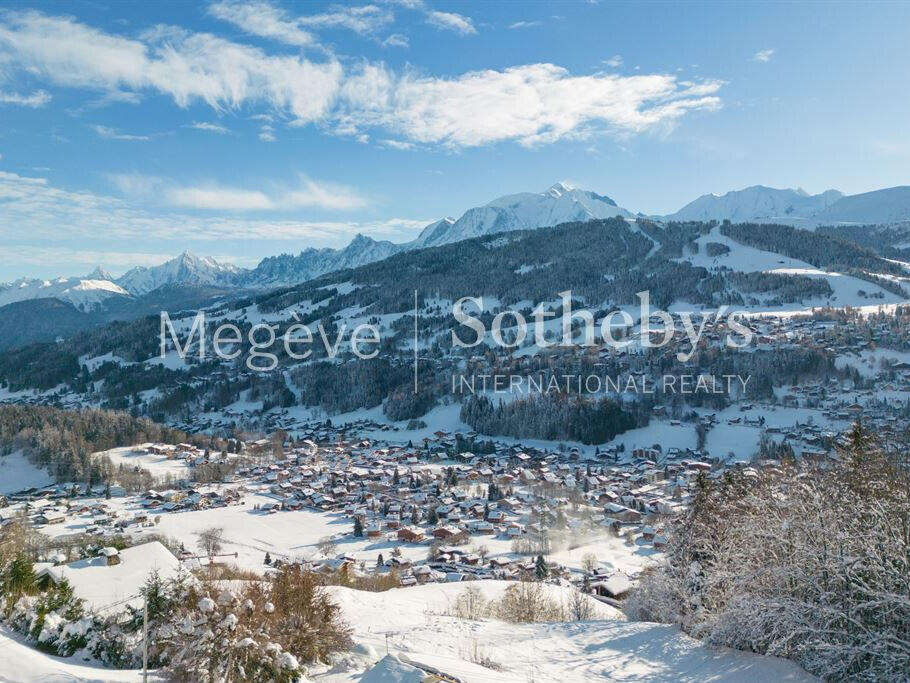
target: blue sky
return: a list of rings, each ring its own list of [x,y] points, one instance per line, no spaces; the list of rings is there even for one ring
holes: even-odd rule
[[[0,278],[85,274],[99,263],[117,275],[135,265],[153,265],[186,249],[249,267],[266,255],[345,244],[358,232],[398,242],[412,238],[425,223],[512,192],[542,190],[559,179],[608,195],[629,210],[668,214],[705,192],[722,192],[755,184],[853,193],[910,182],[909,3],[727,3],[453,2],[410,0],[353,4],[220,1],[209,3],[0,3]]]

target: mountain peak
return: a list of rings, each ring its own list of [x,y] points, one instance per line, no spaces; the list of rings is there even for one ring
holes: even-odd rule
[[[754,185],[738,190],[729,191],[722,195],[714,194],[705,194],[691,202],[675,213],[662,218],[666,220],[690,221],[695,220],[730,220],[734,222],[803,221],[824,210],[842,197],[841,193],[831,190],[812,196],[802,189],[785,188],[781,189],[758,185]]]
[[[567,193],[572,192],[575,188],[563,181],[558,181],[547,189],[544,194],[549,194],[555,197],[559,197]]]
[[[99,265],[92,271],[87,275],[86,275],[84,279],[89,280],[98,280],[113,281],[113,277],[110,273],[106,271]]]
[[[421,247],[436,246],[471,238],[517,230],[525,230],[552,226],[565,223],[612,218],[619,215],[631,218],[632,213],[620,207],[610,198],[590,191],[574,188],[564,181],[559,181],[542,193],[524,192],[500,197],[482,206],[469,209],[457,220],[446,219],[435,222],[426,227],[411,246]]]

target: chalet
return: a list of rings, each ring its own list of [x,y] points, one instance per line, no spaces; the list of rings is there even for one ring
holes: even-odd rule
[[[54,509],[46,509],[34,518],[36,523],[45,525],[58,524],[65,522],[65,515],[62,511]]]
[[[441,526],[433,529],[432,535],[439,540],[447,540],[455,537],[461,534],[461,532],[457,527],[447,526]]]
[[[405,527],[398,530],[397,537],[400,540],[411,543],[419,543],[423,541],[425,537],[423,532],[420,529]]]
[[[616,573],[611,576],[591,582],[590,586],[594,593],[601,596],[617,600],[624,598],[632,590],[632,583],[626,575],[621,573]]]
[[[42,568],[37,575],[39,582],[58,584],[65,579],[71,586],[76,597],[84,601],[86,608],[90,610],[101,609],[116,603],[127,602],[135,606],[141,606],[140,593],[150,573],[156,571],[163,581],[176,577],[180,569],[180,561],[163,545],[157,540],[117,551],[113,548],[104,548],[100,557],[79,560],[68,564]]]

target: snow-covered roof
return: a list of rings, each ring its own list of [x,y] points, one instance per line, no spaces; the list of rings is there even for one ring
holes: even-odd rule
[[[44,568],[39,575],[49,575],[56,583],[65,578],[73,588],[75,595],[84,601],[87,609],[100,609],[139,594],[150,573],[155,570],[163,580],[175,575],[180,567],[180,561],[163,545],[156,540],[119,551],[120,563],[108,566],[106,557],[102,556],[79,560],[66,565]],[[141,605],[141,598],[136,598],[132,604]]]
[[[420,669],[402,661],[392,654],[388,654],[377,663],[361,677],[360,683],[421,683],[425,677],[425,673]]]

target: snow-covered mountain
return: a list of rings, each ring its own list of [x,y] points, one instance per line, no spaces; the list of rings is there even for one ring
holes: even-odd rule
[[[846,196],[812,217],[817,224],[893,224],[910,222],[910,186],[898,186],[854,195]]]
[[[134,268],[116,280],[116,284],[133,295],[142,295],[166,285],[181,285],[229,287],[237,284],[239,278],[248,271],[230,264],[220,263],[209,257],[200,257],[186,251],[175,258],[158,266]]]
[[[8,284],[0,284],[0,305],[36,298],[54,298],[72,303],[82,311],[99,310],[110,297],[141,297],[164,286],[257,289],[294,285],[334,271],[361,266],[413,249],[437,246],[486,235],[617,216],[632,218],[633,214],[607,196],[557,183],[543,192],[507,195],[464,212],[459,219],[444,218],[427,225],[415,240],[401,244],[375,240],[359,233],[344,249],[306,249],[297,254],[284,254],[263,259],[255,268],[249,270],[186,252],[159,266],[134,268],[118,279],[99,268],[87,276],[54,280],[24,279]],[[885,224],[910,222],[910,187],[902,186],[849,196],[832,189],[813,196],[800,189],[776,189],[758,185],[720,195],[708,194],[700,197],[673,214],[653,217],[659,220],[757,222],[778,222],[809,228],[825,224]]]
[[[722,195],[712,194],[703,195],[673,214],[661,218],[665,220],[688,221],[729,220],[733,222],[770,222],[774,221],[798,224],[800,220],[810,218],[835,204],[845,196],[837,190],[829,190],[812,196],[801,189],[778,189],[757,185],[742,190],[732,191]]]
[[[410,247],[437,246],[475,237],[517,230],[554,226],[563,223],[619,216],[632,217],[632,213],[620,207],[611,198],[589,191],[573,188],[560,181],[541,193],[522,193],[504,196],[494,200],[483,206],[469,209],[458,220],[444,219],[426,227]]]
[[[0,306],[22,301],[37,299],[52,298],[70,303],[83,312],[96,310],[112,297],[130,297],[130,292],[112,282],[110,276],[99,269],[84,277],[59,278],[50,280],[23,278],[7,284],[0,284]]]
[[[256,268],[243,275],[239,280],[244,286],[253,288],[287,286],[308,280],[328,272],[356,267],[380,260],[406,249],[406,245],[397,244],[387,241],[376,241],[359,233],[349,245],[342,249],[307,249],[296,255],[284,254],[263,259]]]
[[[469,209],[458,219],[444,218],[425,227],[416,240],[403,244],[375,240],[359,234],[344,249],[308,249],[296,255],[285,254],[264,259],[258,266],[237,281],[248,287],[285,286],[305,281],[333,271],[365,265],[411,249],[443,245],[471,238],[510,231],[554,226],[562,223],[620,216],[631,217],[632,213],[620,207],[610,198],[593,192],[573,188],[564,183],[558,183],[543,192],[507,195],[494,200],[483,206]]]

